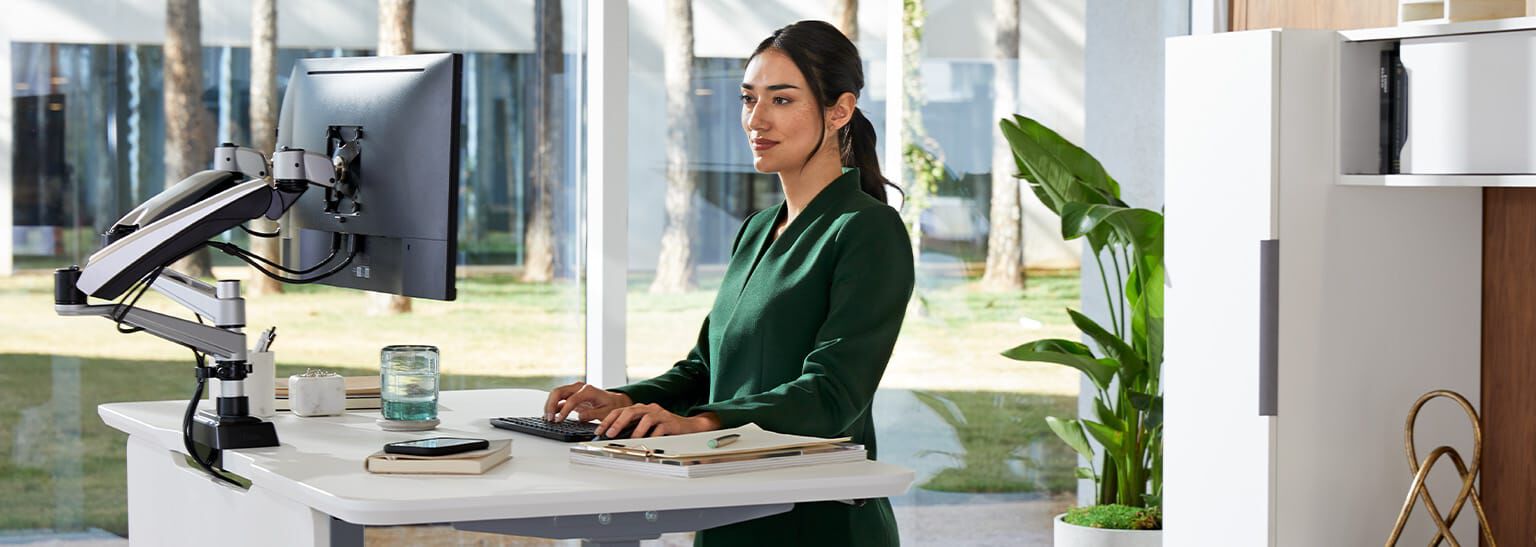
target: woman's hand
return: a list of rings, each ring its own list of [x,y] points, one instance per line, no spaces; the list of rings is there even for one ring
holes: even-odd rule
[[[632,423],[637,424],[628,438],[655,437],[709,431],[720,429],[719,419],[713,412],[707,412],[691,417],[683,417],[670,412],[656,404],[639,404],[625,407],[608,413],[602,420],[596,431],[601,435],[611,438],[622,432]]]
[[[550,391],[544,410],[544,419],[548,421],[563,421],[573,411],[579,414],[583,420],[602,419],[614,410],[633,405],[633,401],[628,395],[611,392],[579,381],[558,387]]]

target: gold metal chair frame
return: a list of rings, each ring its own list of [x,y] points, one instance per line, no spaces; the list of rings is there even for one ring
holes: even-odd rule
[[[1413,478],[1410,490],[1386,546],[1391,547],[1396,545],[1418,499],[1422,497],[1427,511],[1437,527],[1437,531],[1428,544],[1435,547],[1444,540],[1454,547],[1460,547],[1460,543],[1453,535],[1451,527],[1468,501],[1470,501],[1477,517],[1480,530],[1489,547],[1496,546],[1475,484],[1481,465],[1482,435],[1478,414],[1469,401],[1458,393],[1447,390],[1436,390],[1423,395],[1412,406],[1405,425],[1405,448]],[[1473,450],[1470,466],[1466,465],[1458,451],[1449,446],[1440,446],[1432,450],[1421,466],[1416,455],[1414,440],[1415,421],[1421,408],[1429,401],[1441,397],[1452,399],[1466,412],[1472,424]],[[1447,516],[1442,515],[1425,483],[1433,466],[1443,457],[1449,457],[1463,482]]]

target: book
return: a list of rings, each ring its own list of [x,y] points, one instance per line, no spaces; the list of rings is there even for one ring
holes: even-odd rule
[[[482,474],[510,459],[511,439],[490,441],[490,446],[484,449],[443,456],[420,456],[400,454],[391,454],[380,451],[368,456],[365,461],[365,468],[368,472],[383,474],[442,474],[475,475]]]
[[[345,399],[344,410],[382,410],[382,399],[378,396],[354,396],[348,395]],[[291,411],[289,398],[284,394],[276,397],[274,408],[277,411]]]
[[[867,458],[863,445],[848,443],[849,437],[831,439],[783,434],[764,430],[755,424],[748,424],[740,427],[692,434],[652,438],[586,442],[573,446],[570,450],[571,463],[651,474],[690,478],[807,465],[860,461]],[[732,434],[737,435],[735,442],[717,448],[709,446],[709,440]]]
[[[1408,95],[1408,74],[1395,47],[1392,56],[1392,79],[1391,86],[1393,107],[1391,125],[1393,138],[1390,151],[1392,164],[1390,173],[1394,174],[1403,173],[1402,162],[1403,151],[1409,137],[1408,117],[1408,104],[1410,99]]]
[[[1379,135],[1379,173],[1384,174],[1393,174],[1395,163],[1392,145],[1395,135],[1395,130],[1393,126],[1394,114],[1394,100],[1392,84],[1394,80],[1395,54],[1395,48],[1389,47],[1380,52],[1380,64],[1378,68],[1379,108],[1379,120],[1380,124]]]

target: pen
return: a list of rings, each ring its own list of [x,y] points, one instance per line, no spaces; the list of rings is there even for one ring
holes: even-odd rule
[[[261,337],[257,344],[256,351],[261,352],[267,352],[275,338],[275,326],[273,326],[263,332]]]
[[[738,434],[728,434],[709,440],[707,444],[711,448],[720,448],[735,442],[741,436]]]

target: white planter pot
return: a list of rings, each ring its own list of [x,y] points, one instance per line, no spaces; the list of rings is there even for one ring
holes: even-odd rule
[[[1161,530],[1114,530],[1086,527],[1065,523],[1063,514],[1054,518],[1054,547],[1161,547],[1162,543]]]

